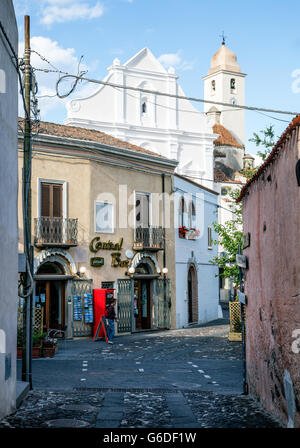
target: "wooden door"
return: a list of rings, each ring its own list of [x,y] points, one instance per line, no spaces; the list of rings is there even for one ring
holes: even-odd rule
[[[61,184],[41,182],[41,217],[57,217],[61,218],[63,210],[62,203],[62,186]]]

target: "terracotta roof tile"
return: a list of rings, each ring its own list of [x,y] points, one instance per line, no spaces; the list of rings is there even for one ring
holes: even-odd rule
[[[244,148],[244,146],[239,143],[238,142],[235,138],[223,125],[219,124],[215,124],[213,127],[213,131],[215,134],[219,134],[219,136],[214,142],[215,146],[231,146],[240,148]]]
[[[290,135],[293,130],[300,126],[300,114],[292,120],[292,121],[281,136],[273,148],[266,160],[244,186],[241,191],[240,195],[236,201],[237,202],[241,201],[245,195],[248,188],[254,181],[256,181],[269,165],[275,160],[277,155],[284,144]]]
[[[152,155],[165,159],[165,157],[153,152],[122,140],[100,131],[72,126],[68,126],[54,123],[46,122],[41,121],[39,127],[38,133],[40,134],[80,140],[100,143],[117,148],[126,149],[134,151]],[[24,119],[19,117],[19,124],[22,128],[24,125]]]

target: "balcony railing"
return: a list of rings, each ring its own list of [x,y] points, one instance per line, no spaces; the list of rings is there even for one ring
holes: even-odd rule
[[[42,217],[34,219],[34,243],[36,247],[51,247],[60,246],[66,247],[77,246],[78,219],[62,218],[54,217]]]
[[[136,250],[150,250],[155,251],[160,250],[164,248],[164,231],[162,227],[156,227],[142,228],[140,227],[135,229],[135,235],[133,249]]]

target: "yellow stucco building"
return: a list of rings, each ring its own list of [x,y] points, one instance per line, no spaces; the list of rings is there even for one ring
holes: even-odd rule
[[[92,334],[92,316],[88,307],[88,298],[93,289],[113,287],[118,309],[118,332],[140,331],[150,329],[175,327],[175,262],[173,205],[167,200],[173,189],[173,173],[178,163],[98,131],[42,122],[33,137],[32,152],[32,240],[34,247],[34,271],[35,281],[34,306],[43,309],[44,328],[66,329],[66,337],[87,336]],[[19,251],[23,252],[22,196],[23,135],[19,133]]]

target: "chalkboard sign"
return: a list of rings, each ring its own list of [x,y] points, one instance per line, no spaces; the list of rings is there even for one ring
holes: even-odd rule
[[[106,342],[108,342],[107,331],[107,325],[106,320],[104,316],[101,316],[99,323],[97,327],[97,329],[93,339],[93,342],[99,339],[99,335],[101,327],[103,327],[104,335]]]

